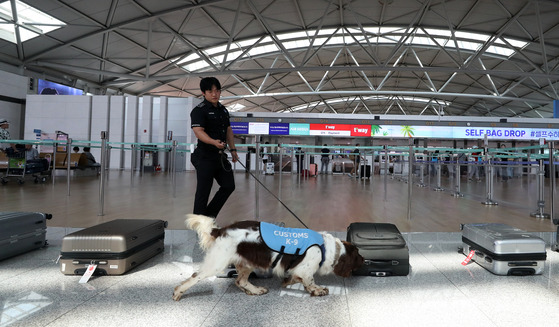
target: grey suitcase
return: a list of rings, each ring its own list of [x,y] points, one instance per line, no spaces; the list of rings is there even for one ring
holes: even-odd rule
[[[68,275],[78,274],[83,275],[90,264],[97,264],[96,275],[121,275],[156,255],[163,252],[166,221],[160,220],[128,219],[118,219],[87,228],[64,236],[61,247],[60,266],[61,272]]]
[[[52,218],[52,215],[38,212],[0,212],[0,260],[6,259],[18,255],[46,246],[46,220]]]
[[[461,225],[462,232],[463,252],[466,256],[473,250],[475,253],[472,258],[476,263],[493,273],[497,275],[535,275],[542,274],[546,257],[546,245],[544,240],[523,230],[505,224],[491,223],[478,223],[474,224],[465,224]]]

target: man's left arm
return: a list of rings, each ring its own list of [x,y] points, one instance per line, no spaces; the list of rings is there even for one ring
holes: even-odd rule
[[[231,126],[230,125],[227,129],[226,138],[227,143],[229,147],[231,155],[232,155],[232,161],[235,162],[239,159],[234,141],[234,134]]]

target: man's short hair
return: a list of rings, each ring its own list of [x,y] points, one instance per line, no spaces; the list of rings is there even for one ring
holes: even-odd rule
[[[202,92],[203,93],[207,92],[205,91],[211,90],[214,85],[215,85],[218,90],[221,90],[221,85],[218,79],[214,77],[204,77],[206,78],[202,78],[200,82],[200,88]]]

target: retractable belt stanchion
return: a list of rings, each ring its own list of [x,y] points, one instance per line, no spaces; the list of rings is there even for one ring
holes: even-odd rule
[[[545,205],[544,192],[544,175],[545,177],[544,162],[540,157],[539,162],[539,168],[537,176],[538,199],[536,212],[531,213],[530,216],[535,218],[546,219],[550,218],[550,215],[544,212]]]
[[[256,136],[256,140],[255,145],[256,151],[255,156],[256,154],[255,167],[255,177],[256,175],[255,182],[255,219],[258,220],[259,216],[259,185],[258,180],[260,177],[260,163],[261,165],[260,158],[260,143],[257,136]]]
[[[409,146],[408,167],[408,201],[407,216],[408,220],[411,220],[411,213],[412,195],[413,169],[414,155],[413,142],[413,138],[409,138]]]
[[[106,162],[103,166],[105,170],[106,169],[109,170],[110,168],[111,154],[112,146],[108,144],[107,143],[106,151],[107,151]],[[107,179],[109,178],[109,174],[106,175]]]
[[[455,197],[461,197],[465,196],[461,193],[461,179],[460,168],[459,155],[456,156],[455,173],[455,190],[452,195]]]
[[[554,207],[555,187],[555,183],[556,179],[555,172],[555,163],[554,146],[554,142],[552,141],[548,143],[549,145],[549,160],[550,182],[550,214],[550,218],[554,219]]]
[[[559,219],[555,218],[554,209],[555,185],[555,181],[556,175],[555,177],[554,156],[554,142],[549,142],[550,152],[550,185],[551,191],[550,216],[554,224],[557,225],[557,229],[556,233],[555,242],[550,248],[554,251],[559,251]]]
[[[71,167],[70,163],[71,155],[71,149],[72,139],[70,138],[69,137],[67,141],[66,154],[67,176],[67,195],[70,196],[70,181]]]
[[[172,141],[172,146],[170,156],[171,160],[170,165],[170,171],[172,180],[173,194],[173,198],[176,198],[176,166],[175,168],[176,162],[176,158],[177,146],[178,142],[175,140]]]
[[[101,133],[101,169],[100,173],[99,192],[99,211],[98,216],[103,216],[104,214],[104,196],[105,180],[105,176],[106,172],[104,168],[104,166],[106,158],[106,148],[107,144],[106,133],[107,132],[103,131]]]
[[[442,168],[441,165],[442,165],[440,156],[437,156],[437,161],[434,163],[435,165],[437,177],[437,184],[433,191],[435,191],[439,192],[445,190],[442,188],[441,177]]]
[[[485,168],[486,188],[486,200],[481,204],[488,205],[498,205],[498,203],[493,200],[493,167],[490,158],[488,150],[488,138],[485,134],[484,143]]]
[[[281,201],[282,189],[282,179],[283,161],[283,147],[281,147],[281,144],[278,144],[279,150],[279,167],[278,171],[279,177],[279,184],[278,197]]]
[[[384,167],[385,165],[384,174],[384,201],[388,200],[387,199],[387,178],[389,166],[388,164],[389,160],[388,153],[388,149],[387,145],[384,145],[385,156]]]
[[[420,178],[418,183],[417,186],[422,187],[426,187],[425,182],[424,184],[424,179],[425,157],[425,152],[422,161],[420,165]]]
[[[130,164],[131,170],[131,186],[133,186],[134,182],[135,165],[136,161],[136,146],[135,144],[131,144],[131,166]]]
[[[57,149],[58,145],[57,142],[53,142],[53,152],[52,161],[51,163],[52,167],[51,178],[53,186],[54,186],[55,182],[56,172],[56,157]]]
[[[291,175],[293,175],[295,168],[296,170],[295,165],[295,153],[296,149],[293,147],[291,151]],[[298,163],[297,164],[298,166]],[[298,170],[298,167],[297,168]]]

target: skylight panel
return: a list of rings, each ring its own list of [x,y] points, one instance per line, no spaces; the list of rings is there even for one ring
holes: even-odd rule
[[[399,43],[403,33],[407,32],[407,27],[381,27],[377,26],[369,27],[364,26],[365,36],[360,28],[348,28],[344,30],[330,28],[317,31],[311,30],[287,33],[277,35],[287,50],[308,48],[313,37],[317,35],[312,47],[325,46],[345,46],[368,43],[389,45]],[[460,49],[468,51],[479,51],[482,45],[490,39],[492,35],[459,31],[455,31],[456,43],[452,40],[452,31],[434,28],[425,29],[417,29],[412,37],[406,40],[407,45],[423,47],[441,46],[450,49]],[[227,61],[240,60],[245,60],[251,57],[276,53],[280,50],[269,35],[260,39],[254,38],[232,43],[227,56]],[[499,38],[484,51],[489,54],[507,57],[514,55],[515,51],[511,46],[515,48],[522,48],[526,46],[527,42],[505,38]],[[207,63],[195,53],[177,63],[181,65],[188,63],[184,68],[193,71],[199,70],[208,67]],[[221,63],[228,45],[225,44],[202,50],[212,62]],[[252,49],[240,57],[248,48]]]
[[[286,40],[298,38],[306,38],[308,37],[306,32],[296,32],[292,33],[278,34],[278,39],[282,40]]]
[[[208,55],[212,55],[217,53],[221,53],[225,51],[227,49],[227,45],[225,43],[224,45],[213,47],[203,51]]]
[[[15,26],[19,26],[19,30],[20,38],[22,42],[57,29],[66,25],[65,23],[22,2],[18,0],[16,0],[17,22],[13,20],[15,19],[11,9],[11,5],[10,1],[5,1],[0,4],[0,34],[0,38],[15,43],[17,42],[15,30]]]
[[[447,30],[435,29],[425,29],[425,30],[429,35],[434,36],[442,36],[451,37],[451,31]]]
[[[521,49],[528,45],[528,42],[527,42],[505,38],[505,40],[513,46],[517,48],[521,48]]]
[[[485,35],[476,33],[472,33],[459,31],[456,31],[455,34],[456,37],[462,39],[476,40],[485,42],[486,41],[489,39],[489,35]]]
[[[306,48],[310,45],[310,41],[308,40],[296,40],[294,41],[284,42],[283,45],[284,45],[286,49],[293,49],[302,48]]]
[[[196,60],[200,60],[200,56],[196,53],[192,53],[185,58],[177,62],[177,64],[181,65],[188,62]]]
[[[255,38],[251,39],[242,41],[238,41],[234,42],[241,48],[244,48],[249,47],[253,45],[257,42],[258,39]]]
[[[493,53],[504,56],[508,56],[507,57],[515,53],[515,51],[511,49],[503,47],[497,46],[490,46],[486,51],[489,53]]]
[[[186,65],[185,65],[182,67],[188,71],[194,71],[201,70],[201,69],[209,67],[209,64],[206,62],[201,60],[201,61],[196,62]]]
[[[254,48],[249,51],[248,55],[253,56],[257,56],[262,54],[267,53],[275,52],[279,50],[275,44],[267,44],[269,45],[265,45],[257,47]]]
[[[334,34],[336,30],[334,29],[321,29],[323,30],[319,30],[318,35],[329,35],[327,36]]]
[[[400,33],[405,31],[405,28],[397,27],[380,27],[379,29],[379,33],[382,34],[392,34],[397,32],[401,32]]]

